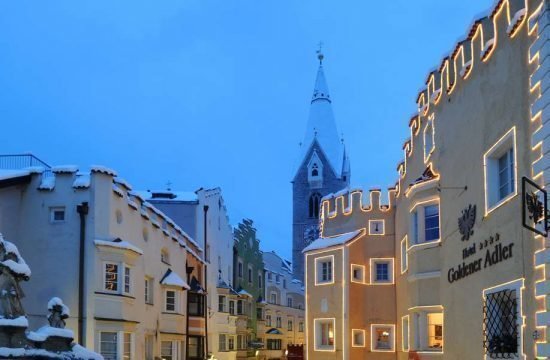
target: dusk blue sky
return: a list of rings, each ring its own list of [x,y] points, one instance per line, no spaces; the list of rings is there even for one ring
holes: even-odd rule
[[[290,183],[304,133],[318,62],[315,55],[318,41],[324,41],[325,69],[339,131],[343,133],[352,164],[352,185],[384,188],[396,182],[396,166],[402,157],[402,144],[408,134],[408,122],[415,109],[414,100],[427,75],[466,33],[474,18],[490,7],[494,0],[351,1],[303,0],[257,1],[166,0],[154,1],[5,1],[0,4],[0,153],[31,152],[52,165],[77,164],[84,170],[94,163],[110,166],[137,189],[163,189],[170,180],[175,191],[220,186],[233,224],[245,217],[254,219],[264,250],[276,250],[288,258],[291,253],[292,192]]]

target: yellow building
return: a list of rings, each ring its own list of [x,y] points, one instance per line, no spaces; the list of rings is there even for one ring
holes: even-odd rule
[[[417,95],[418,113],[409,122],[411,136],[404,144],[404,161],[399,164],[397,185],[388,191],[386,205],[380,205],[381,191],[345,190],[324,198],[321,210],[322,236],[304,250],[306,262],[306,340],[308,359],[526,359],[545,358],[550,355],[546,332],[550,319],[546,309],[546,295],[550,290],[545,264],[550,258],[546,243],[544,188],[549,179],[547,105],[550,99],[546,92],[549,45],[546,41],[550,28],[546,6],[543,1],[506,0],[497,2],[488,15],[474,22],[467,35],[426,79],[425,88]]]

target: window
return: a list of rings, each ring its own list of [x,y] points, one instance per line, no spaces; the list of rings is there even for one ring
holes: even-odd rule
[[[440,240],[440,213],[438,200],[435,200],[417,205],[413,208],[411,215],[411,238],[413,242],[413,245],[426,243],[435,242]]]
[[[193,336],[189,335],[188,338],[188,358],[197,358],[202,359],[204,356],[204,350],[203,352],[204,344],[204,338],[200,336]]]
[[[168,312],[176,312],[176,292],[173,290],[166,290],[165,295],[165,311]]]
[[[311,177],[315,177],[319,176],[319,171],[317,163],[313,163],[311,173]]]
[[[51,208],[50,209],[50,222],[53,223],[60,223],[65,222],[65,207],[53,207]]]
[[[293,306],[293,298],[291,297],[287,297],[287,306],[292,308]]]
[[[385,231],[385,229],[384,231],[385,225],[384,220],[369,220],[369,235],[384,235]]]
[[[316,285],[329,284],[334,283],[332,270],[333,269],[334,255],[328,256],[315,259],[316,267]]]
[[[483,342],[485,353],[490,358],[521,358],[520,344],[523,342],[522,335],[523,318],[521,310],[522,306],[521,301],[521,293],[523,286],[523,280],[516,280],[516,281],[490,289],[484,290],[483,294],[484,304],[483,310],[484,314],[483,334],[484,336]]]
[[[249,265],[248,270],[248,281],[251,285],[253,280],[252,273],[252,269]]]
[[[117,332],[100,332],[100,353],[104,358],[106,360],[117,360],[118,354],[118,336]]]
[[[314,193],[310,196],[309,201],[309,218],[319,218],[321,195],[318,193]]]
[[[174,345],[172,341],[162,341],[161,344],[161,356],[163,360],[176,360],[175,356]]]
[[[375,324],[371,326],[371,347],[372,351],[382,351],[391,352],[395,351],[394,336],[395,325],[383,325]]]
[[[226,312],[226,297],[221,295],[217,298],[219,298],[218,305],[218,311],[221,312]]]
[[[484,155],[485,194],[485,210],[486,214],[502,204],[517,193],[517,185],[516,138],[515,127],[510,130],[489,149]]]
[[[352,276],[351,281],[353,282],[360,283],[364,283],[364,279],[365,267],[361,265],[353,264],[351,266],[352,271],[351,272]]]
[[[406,272],[408,268],[408,251],[407,253],[408,247],[408,240],[406,235],[401,241],[400,247],[401,261],[401,272],[402,274]]]
[[[283,279],[283,289],[286,289],[287,287],[286,283],[286,279]]]
[[[409,316],[407,315],[402,317],[402,350],[405,352],[409,351],[410,347],[409,346]]]
[[[282,340],[280,339],[267,339],[267,349],[270,350],[281,350],[282,348]]]
[[[271,319],[272,321],[271,315],[267,314],[269,315],[266,315],[266,324],[269,328],[270,327],[272,326],[272,322]]]
[[[304,332],[304,324],[301,320],[301,322],[299,322],[299,330],[297,331],[301,332]]]
[[[132,345],[132,334],[130,333],[124,333],[123,342],[123,354],[122,359],[124,360],[128,360],[132,359],[133,346]]]
[[[228,336],[228,349],[229,351],[233,351],[235,348],[235,340],[234,336]]]
[[[238,277],[241,278],[243,277],[243,264],[239,259],[238,266]]]
[[[276,278],[276,283],[279,284],[280,282],[280,277],[277,273]]]
[[[427,314],[428,324],[428,349],[443,350],[443,313],[431,313]]]
[[[153,356],[155,344],[155,336],[153,335],[145,335],[145,359],[153,359]]]
[[[153,304],[153,283],[152,278],[146,277],[145,280],[145,303],[148,304]]]
[[[435,141],[434,118],[433,113],[429,118],[423,134],[424,142],[424,162],[427,162],[431,154],[435,148]]]
[[[125,266],[124,267],[124,291],[127,295],[128,294],[131,292],[131,270],[129,267]]]
[[[292,320],[288,320],[287,323],[287,330],[289,331],[293,331],[293,322]]]
[[[273,292],[271,292],[270,297],[270,302],[273,304],[277,304],[277,293]]]
[[[430,241],[439,240],[439,205],[430,205],[425,207],[424,208],[425,232],[425,240],[426,242]]]
[[[243,314],[243,305],[242,300],[238,300],[237,303],[237,314]]]
[[[256,317],[258,320],[262,320],[263,319],[262,312],[262,308],[256,308]]]
[[[394,259],[390,258],[381,259],[373,258],[369,261],[371,261],[371,284],[375,285],[382,284],[394,284]]]
[[[258,287],[261,289],[263,287],[262,280],[262,274],[260,274],[262,273],[258,274]]]
[[[272,281],[272,273],[268,271],[267,273],[268,281]]]
[[[365,347],[365,330],[361,329],[352,329],[352,346],[355,347]]]
[[[315,346],[315,350],[324,350],[333,351],[334,349],[335,340],[334,335],[335,319],[314,319],[315,336],[314,340]]]
[[[229,312],[231,315],[235,315],[235,302],[232,300],[230,300],[229,303]]]
[[[276,319],[276,327],[278,328],[282,328],[282,318],[279,316],[277,316]]]
[[[226,335],[224,334],[219,334],[219,351],[226,351]]]
[[[191,316],[204,316],[204,295],[196,293],[190,292],[188,294],[188,315]]]
[[[104,286],[105,291],[118,292],[119,287],[118,286],[118,265],[113,263],[105,263]]]

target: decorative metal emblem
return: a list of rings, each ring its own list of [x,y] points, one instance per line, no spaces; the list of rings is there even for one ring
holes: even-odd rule
[[[466,209],[462,210],[462,216],[458,219],[458,223],[459,231],[462,236],[461,241],[467,241],[474,233],[473,228],[475,223],[476,217],[476,205],[469,205]]]
[[[533,181],[523,176],[522,183],[522,206],[523,226],[536,233],[544,236],[548,236],[548,221],[547,198],[547,191]]]

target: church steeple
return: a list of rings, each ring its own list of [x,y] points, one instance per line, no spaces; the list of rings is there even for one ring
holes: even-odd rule
[[[320,49],[318,52],[319,65],[310,106],[310,112],[302,148],[300,163],[308,162],[306,157],[314,141],[317,141],[320,147],[337,177],[342,177],[345,165],[345,149],[338,132],[332,109],[332,102],[329,91],[324,72],[323,64],[324,56]]]

